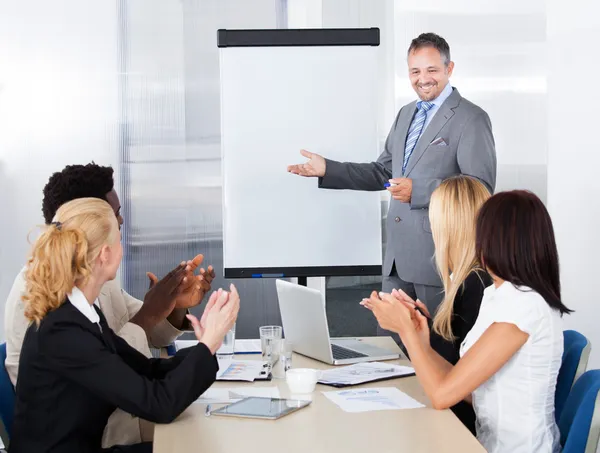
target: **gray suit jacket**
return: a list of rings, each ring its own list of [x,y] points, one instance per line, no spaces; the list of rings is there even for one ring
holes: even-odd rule
[[[408,162],[405,176],[413,180],[412,197],[410,203],[404,203],[391,199],[386,225],[387,233],[387,242],[383,267],[383,276],[390,275],[395,261],[398,275],[402,280],[418,284],[442,286],[434,262],[434,247],[428,215],[429,201],[432,193],[445,178],[460,174],[469,175],[479,179],[493,192],[496,180],[496,154],[490,119],[484,110],[462,97],[454,88],[452,93],[440,107],[422,134]],[[387,138],[384,151],[374,163],[343,163],[326,159],[326,175],[318,181],[321,188],[378,191],[384,189],[384,184],[391,178],[402,177],[402,168],[407,132],[416,111],[416,101],[404,106],[399,112]],[[431,145],[437,138],[442,138],[447,145]]]

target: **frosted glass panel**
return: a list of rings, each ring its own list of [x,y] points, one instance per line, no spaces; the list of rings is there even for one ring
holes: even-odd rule
[[[0,245],[0,338],[4,338],[4,303],[16,275],[24,264],[29,250],[26,234],[36,226],[43,223],[41,212],[42,190],[51,174],[70,164],[86,164],[93,160],[98,164],[118,166],[119,118],[117,52],[117,10],[115,2],[103,0],[86,1],[74,0],[22,0],[0,2],[0,208],[1,212],[0,233],[3,239]]]

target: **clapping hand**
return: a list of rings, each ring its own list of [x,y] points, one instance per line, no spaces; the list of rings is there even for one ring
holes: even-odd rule
[[[211,295],[200,320],[188,313],[187,317],[193,328],[195,335],[199,342],[204,343],[214,355],[220,347],[226,334],[233,326],[236,321],[239,312],[240,300],[237,290],[232,283],[229,293],[220,289]]]
[[[186,269],[185,280],[182,288],[175,301],[175,308],[182,309],[188,309],[200,304],[206,294],[210,291],[212,282],[215,277],[213,266],[209,266],[207,270],[200,268],[199,275],[195,275],[195,271],[202,262],[204,258],[202,254],[200,254],[186,262]],[[152,273],[148,271],[147,275],[151,282],[158,282],[157,277]]]
[[[149,289],[144,298],[143,305],[130,321],[140,326],[148,333],[157,324],[166,318],[173,310],[176,304],[176,300],[182,292],[187,282],[186,276],[189,271],[188,265],[184,261],[168,273],[163,279],[159,280],[154,276],[154,279],[150,278]]]
[[[372,292],[371,297],[361,301],[361,305],[372,311],[378,322],[381,328],[395,332],[399,334],[401,339],[409,335],[416,333],[421,341],[429,342],[429,330],[427,318],[415,309],[415,305],[404,299],[409,297],[403,292],[395,290],[392,294]]]

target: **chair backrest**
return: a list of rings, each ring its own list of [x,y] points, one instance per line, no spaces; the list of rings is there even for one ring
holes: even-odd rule
[[[574,330],[568,330],[564,332],[564,349],[562,359],[562,364],[557,379],[555,398],[555,411],[556,421],[560,420],[561,414],[574,382],[586,371],[589,356],[591,349],[591,345],[585,336]]]
[[[4,426],[4,430],[9,437],[12,430],[13,419],[14,415],[15,397],[15,391],[5,366],[5,362],[7,354],[6,349],[6,343],[2,343],[0,346],[0,359],[1,363],[0,370],[0,418]],[[4,435],[2,435],[2,439],[5,446],[8,446],[8,439],[4,439]],[[1,429],[0,433],[4,434]]]
[[[563,453],[589,453],[596,452],[600,435],[600,370],[591,370],[584,373],[575,383],[568,397],[559,422],[559,427],[561,435],[561,444],[563,448]]]

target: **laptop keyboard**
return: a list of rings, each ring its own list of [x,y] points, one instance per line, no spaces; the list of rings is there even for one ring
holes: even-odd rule
[[[367,357],[367,355],[365,354],[348,349],[335,344],[331,344],[331,347],[334,360],[340,360]]]

